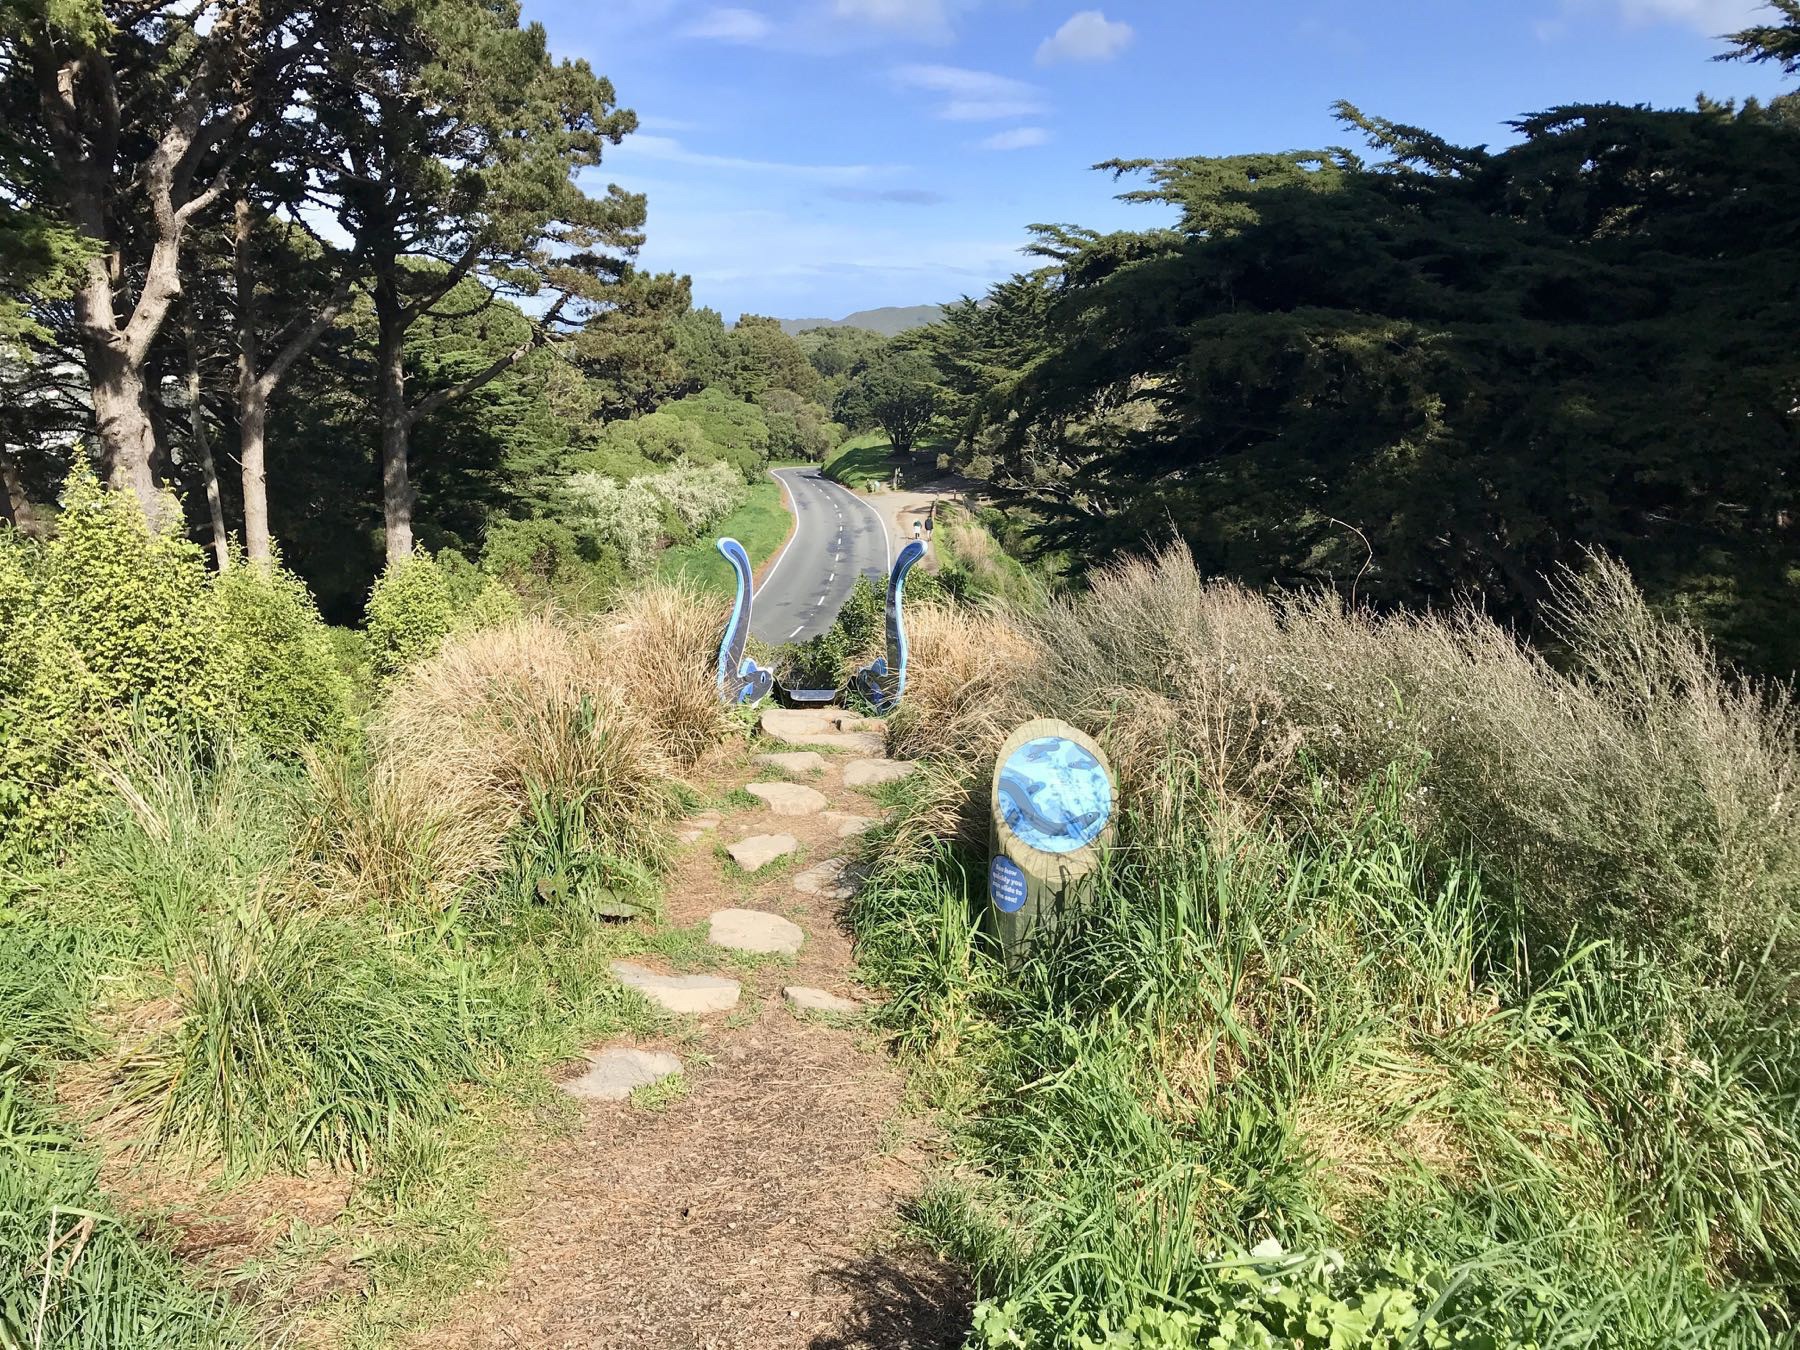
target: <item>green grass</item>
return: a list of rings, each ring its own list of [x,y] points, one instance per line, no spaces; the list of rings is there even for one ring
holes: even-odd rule
[[[928,1237],[972,1272],[982,1295],[973,1346],[1293,1345],[1308,1316],[1359,1348],[1407,1346],[1423,1315],[1443,1346],[1764,1346],[1791,1323],[1791,1249],[1722,1259],[1720,1215],[1737,1212],[1738,1236],[1794,1204],[1768,1117],[1744,1135],[1752,1102],[1730,1083],[1696,1078],[1687,1119],[1662,1118],[1645,1140],[1618,1108],[1647,1087],[1633,1046],[1642,1024],[1676,1013],[1682,993],[1658,971],[1593,950],[1535,970],[1504,906],[1465,868],[1434,855],[1405,824],[1405,781],[1382,780],[1346,812],[1325,809],[1301,831],[1224,831],[1191,781],[1171,777],[1159,820],[1131,820],[1091,904],[1059,934],[1010,967],[975,928],[984,892],[981,860],[950,852],[876,876],[852,911],[868,972],[890,991],[880,1017],[908,1050],[956,1137],[961,1179],[940,1184],[914,1216]],[[1769,1173],[1728,1177],[1707,1160],[1716,1147],[1762,1149]],[[1233,1319],[1249,1339],[1207,1340]],[[1397,1320],[1367,1322],[1370,1307],[1386,1307]],[[1299,1310],[1276,1290],[1305,1289]]]
[[[787,538],[793,521],[784,503],[783,489],[774,479],[766,479],[750,486],[746,502],[717,525],[707,538],[665,550],[657,560],[656,575],[663,580],[688,579],[706,590],[729,596],[735,585],[732,569],[717,552],[715,538],[735,537],[745,548],[754,570],[776,554]]]
[[[913,455],[896,455],[886,434],[875,429],[849,438],[825,460],[823,470],[826,476],[859,491],[872,484],[891,485],[895,468],[902,469],[903,487],[908,486],[924,472],[916,463]],[[938,451],[950,444],[941,437],[924,436],[920,439],[915,450],[916,455],[928,454],[934,461]]]
[[[893,454],[891,443],[885,434],[879,431],[869,431],[846,439],[838,449],[826,458],[823,470],[826,476],[857,490],[864,488],[871,483],[891,484],[893,469],[905,461]]]
[[[164,1243],[140,1236],[136,1226],[118,1215],[95,1186],[99,1160],[73,1140],[25,1084],[18,1066],[7,1068],[0,1045],[0,1347],[61,1347],[71,1350],[199,1350],[237,1340],[244,1328],[220,1295],[193,1286]]]
[[[173,749],[119,760],[124,789],[59,866],[0,873],[0,1347],[33,1345],[43,1246],[53,1220],[65,1231],[91,1213],[96,1221],[87,1248],[50,1285],[45,1345],[185,1346],[251,1340],[259,1303],[232,1311],[187,1284],[181,1266],[111,1213],[93,1189],[94,1164],[48,1110],[33,1106],[59,1062],[99,1058],[131,1117],[98,1128],[127,1129],[150,1146],[153,1164],[213,1172],[224,1186],[266,1171],[303,1171],[314,1161],[349,1171],[356,1180],[350,1211],[332,1233],[296,1234],[243,1278],[274,1305],[327,1247],[351,1243],[373,1284],[366,1300],[311,1312],[351,1344],[378,1344],[395,1329],[423,1325],[446,1294],[498,1260],[480,1204],[550,1095],[544,1071],[599,1038],[649,1030],[661,1020],[609,975],[612,958],[648,953],[699,965],[702,935],[643,923],[600,922],[557,903],[458,903],[442,914],[322,899],[309,855],[318,807],[306,770],[233,750],[203,754]]]

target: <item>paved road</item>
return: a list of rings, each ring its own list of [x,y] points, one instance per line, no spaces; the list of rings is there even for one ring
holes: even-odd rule
[[[797,523],[793,536],[762,581],[754,599],[752,631],[757,638],[774,644],[814,637],[828,629],[862,573],[879,583],[884,582],[892,559],[889,531],[878,509],[811,467],[773,470],[784,486]]]

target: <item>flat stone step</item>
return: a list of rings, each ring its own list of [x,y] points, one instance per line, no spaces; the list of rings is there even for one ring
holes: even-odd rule
[[[853,1000],[836,995],[822,989],[802,986],[783,987],[783,997],[795,1012],[812,1011],[845,1014],[854,1014],[862,1011],[862,1005]]]
[[[846,878],[848,864],[846,859],[834,858],[822,862],[796,875],[793,880],[794,889],[802,894],[842,900],[850,898],[855,892],[855,888]]]
[[[747,837],[727,847],[727,853],[744,871],[753,873],[781,858],[796,852],[800,846],[797,838],[789,834],[766,834]]]
[[[686,819],[682,823],[683,828],[678,831],[676,837],[679,843],[686,845],[696,843],[707,833],[717,828],[722,822],[722,816],[715,812],[706,812]]]
[[[826,811],[823,817],[834,829],[839,838],[851,838],[865,833],[880,823],[878,818],[837,811]]]
[[[764,954],[793,954],[801,948],[805,935],[801,928],[782,916],[765,912],[738,908],[730,908],[712,913],[709,922],[709,942],[714,945],[741,951]]]
[[[838,710],[795,710],[771,708],[761,713],[760,724],[762,732],[773,739],[789,741],[804,740],[816,734],[827,734],[838,730],[839,714]]]
[[[702,974],[680,976],[664,975],[632,962],[616,961],[609,964],[609,971],[622,983],[637,990],[666,1011],[682,1014],[696,1014],[728,1010],[736,1006],[741,992],[740,982],[722,977]]]
[[[860,732],[829,732],[800,738],[790,742],[861,755],[882,755],[886,748],[885,737],[877,734]]]
[[[869,758],[852,761],[844,767],[843,778],[847,786],[860,788],[879,786],[902,780],[915,771],[915,762]]]
[[[748,784],[746,790],[763,802],[772,813],[780,816],[799,817],[820,814],[829,804],[829,800],[818,790],[804,785],[786,782],[761,782]]]
[[[753,760],[757,765],[773,769],[781,773],[791,775],[808,775],[822,773],[825,767],[825,757],[815,751],[795,751],[759,754]]]
[[[635,1088],[647,1086],[683,1071],[675,1055],[664,1052],[615,1047],[588,1056],[589,1069],[583,1075],[559,1084],[563,1091],[578,1098],[605,1101],[625,1100]]]

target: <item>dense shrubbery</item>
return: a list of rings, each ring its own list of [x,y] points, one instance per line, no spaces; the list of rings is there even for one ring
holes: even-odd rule
[[[353,731],[357,719],[352,705],[352,681],[338,664],[331,637],[302,581],[281,569],[237,566],[218,577],[214,587],[227,631],[232,635],[233,682],[239,691],[242,727],[258,742],[276,754],[293,755],[306,746],[344,738]]]
[[[0,603],[8,633],[0,685],[0,861],[70,834],[91,812],[107,748],[129,737],[187,737],[201,744],[243,733],[277,754],[294,754],[307,744],[345,734],[351,723],[348,682],[334,657],[331,639],[300,582],[278,569],[236,569],[215,578],[193,544],[149,530],[134,498],[104,491],[83,471],[69,480],[56,535],[42,548],[11,538],[0,539]]]
[[[699,465],[680,462],[661,472],[621,481],[590,473],[576,474],[568,484],[570,526],[576,533],[617,554],[627,575],[647,572],[661,543],[688,539],[709,525],[725,517],[745,498],[744,484],[735,471],[723,463]]]
[[[1654,619],[1621,573],[1607,564],[1559,582],[1560,670],[1479,614],[1380,620],[1320,597],[1267,598],[1201,580],[1183,554],[1100,572],[1090,593],[1051,602],[1026,617],[927,609],[913,616],[914,676],[893,733],[897,751],[932,758],[856,916],[866,961],[891,986],[890,1024],[924,1055],[946,1103],[967,1111],[967,1155],[986,1182],[938,1201],[927,1225],[982,1277],[991,1344],[1195,1346],[1233,1326],[1255,1346],[1275,1309],[1241,1305],[1221,1266],[1268,1238],[1303,1254],[1341,1248],[1348,1263],[1321,1310],[1384,1286],[1359,1282],[1395,1255],[1460,1293],[1431,1314],[1445,1345],[1766,1346],[1800,1320],[1800,1062],[1791,990],[1800,959],[1800,827],[1786,807],[1800,771],[1794,715],[1784,693],[1735,684],[1693,636]],[[984,845],[987,758],[1012,725],[1049,712],[1099,735],[1122,780],[1121,842],[1091,910],[1011,970],[970,927],[981,894],[979,860],[943,841]]]
[[[123,514],[97,517],[157,565],[194,567],[198,598],[249,636],[220,668],[229,675],[261,659],[267,707],[198,725],[177,706],[158,724],[133,720],[90,776],[81,828],[65,830],[58,860],[0,861],[0,1158],[0,1337],[29,1345],[42,1289],[57,1344],[137,1346],[203,1344],[220,1326],[219,1304],[183,1286],[174,1263],[104,1216],[91,1161],[52,1131],[35,1105],[54,1065],[61,1104],[81,1111],[88,1132],[157,1166],[178,1159],[231,1179],[272,1168],[351,1167],[367,1184],[357,1212],[378,1224],[417,1223],[416,1244],[467,1244],[479,1217],[465,1204],[410,1220],[414,1193],[437,1194],[466,1138],[520,1089],[507,1073],[568,1058],[585,1041],[636,1027],[642,1012],[607,973],[607,961],[655,941],[640,927],[606,925],[605,917],[651,907],[678,775],[724,731],[709,662],[717,637],[714,608],[687,591],[652,586],[589,622],[514,619],[472,628],[460,621],[493,583],[465,565],[422,557],[384,588],[376,609],[392,622],[370,640],[386,678],[370,741],[343,734],[342,706],[309,700],[343,695],[333,645],[287,577],[233,572],[215,583],[184,553],[164,560]],[[100,1218],[72,1275],[13,1277],[21,1253],[40,1263],[55,1204]],[[35,600],[45,563],[11,551],[0,556],[8,611]],[[366,1258],[389,1279],[405,1278],[412,1255],[383,1256],[379,1241]],[[166,576],[145,589],[186,594]]]

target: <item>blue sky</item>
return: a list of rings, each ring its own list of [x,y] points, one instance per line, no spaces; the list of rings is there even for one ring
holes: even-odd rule
[[[1329,112],[1335,99],[1469,143],[1501,143],[1508,117],[1560,103],[1607,100],[1681,107],[1702,90],[1717,96],[1779,93],[1782,82],[1771,68],[1712,64],[1718,35],[1758,12],[1759,0],[1260,0],[1106,0],[891,0],[524,0],[525,17],[545,23],[555,54],[586,57],[640,116],[643,129],[610,155],[600,177],[648,194],[650,217],[643,266],[692,274],[696,303],[737,314],[835,318],[858,309],[949,300],[1019,270],[1027,223],[1053,220],[1109,228],[1153,224],[1157,209],[1114,202],[1119,187],[1089,166],[1103,159],[1312,147],[1344,141]]]

